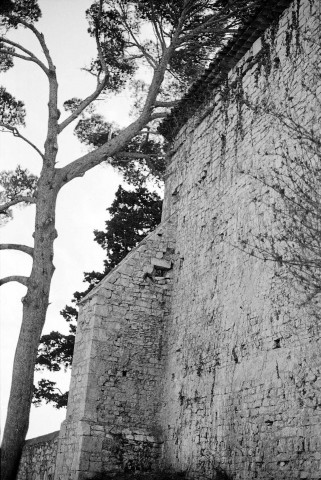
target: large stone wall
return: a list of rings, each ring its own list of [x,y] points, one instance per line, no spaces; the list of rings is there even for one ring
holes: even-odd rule
[[[321,469],[320,326],[307,307],[302,305],[299,292],[282,273],[282,267],[272,262],[263,262],[249,247],[253,239],[276,228],[271,207],[279,199],[267,185],[271,169],[280,160],[276,153],[281,145],[294,149],[293,137],[280,127],[280,119],[272,112],[294,113],[300,122],[313,129],[321,114],[312,92],[314,69],[319,62],[320,4],[317,0],[295,2],[247,52],[206,104],[182,129],[172,147],[172,160],[168,169],[162,224],[92,291],[83,303],[79,319],[67,416],[60,434],[55,480],[91,478],[101,473],[107,478],[121,472],[168,470],[185,473],[194,480],[221,478],[274,480],[319,479]]]
[[[168,315],[168,301],[171,288],[172,266],[175,245],[173,241],[175,229],[175,219],[172,215],[167,221],[141,242],[139,246],[90,293],[83,302],[78,322],[67,416],[61,430],[55,478],[89,478],[103,472],[106,478],[118,472],[152,471],[158,468],[160,454],[161,440],[157,416],[160,405],[160,395],[163,375],[163,331]]]
[[[163,219],[177,211],[176,255],[179,259],[175,265],[171,308],[166,334],[167,342],[162,416],[160,421],[164,437],[163,466],[186,471],[192,479],[214,478],[216,468],[236,479],[321,479],[321,387],[320,324],[306,307],[299,306],[300,298],[295,286],[280,275],[283,268],[272,262],[264,262],[241,246],[250,243],[261,233],[274,231],[271,205],[278,199],[267,186],[270,168],[277,163],[276,147],[282,144],[294,149],[293,140],[281,125],[272,111],[292,115],[312,130],[320,128],[320,105],[304,85],[318,81],[321,95],[320,75],[315,81],[313,69],[320,68],[320,2],[304,0],[294,3],[274,25],[259,39],[230,73],[226,82],[214,93],[210,102],[184,126],[173,146],[174,155],[168,171]],[[252,177],[263,177],[266,183]]]
[[[53,480],[54,476],[58,442],[59,431],[31,439],[26,441],[23,450],[18,473],[17,480]]]

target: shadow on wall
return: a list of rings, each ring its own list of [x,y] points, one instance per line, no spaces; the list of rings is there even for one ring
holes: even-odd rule
[[[192,480],[199,480],[199,479],[188,477],[185,472],[173,473],[162,471],[164,472],[152,473],[125,473],[112,476],[104,474],[96,476],[91,480],[183,480],[187,479]],[[219,469],[210,477],[201,477],[205,480],[233,480],[233,477],[228,474],[223,470]]]

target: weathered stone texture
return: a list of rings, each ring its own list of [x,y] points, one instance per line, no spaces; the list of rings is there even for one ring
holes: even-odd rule
[[[146,239],[86,297],[81,310],[78,324],[67,417],[61,430],[56,478],[76,478],[91,477],[98,473],[113,474],[120,471],[142,471],[155,470],[158,464],[161,444],[157,415],[160,403],[161,381],[163,374],[163,331],[169,312],[168,305],[175,245],[173,241],[176,220],[172,217]]]
[[[162,224],[89,294],[83,303],[78,326],[67,417],[60,434],[55,480],[90,478],[102,472],[106,478],[119,472],[155,471],[159,468],[186,472],[190,479],[214,479],[219,470],[235,479],[288,480],[321,478],[320,324],[306,307],[300,306],[301,296],[281,273],[281,267],[249,254],[249,245],[260,233],[276,231],[271,205],[279,200],[267,185],[272,165],[277,165],[280,159],[276,154],[281,144],[294,151],[293,138],[283,129],[273,111],[293,115],[312,131],[320,121],[320,105],[304,85],[311,85],[321,94],[320,77],[314,80],[314,69],[320,60],[320,1],[295,1],[250,49],[213,94],[212,98],[182,129],[173,146],[173,159],[168,169]]]
[[[59,430],[50,434],[34,438],[26,441],[21,457],[17,480],[53,480],[54,476],[58,442]]]
[[[260,172],[268,178],[270,168],[277,160],[275,147],[287,138],[268,111],[255,110],[255,102],[289,112],[289,104],[283,103],[291,91],[291,111],[298,115],[299,121],[316,128],[311,119],[320,119],[320,108],[301,86],[313,78],[313,62],[319,57],[318,36],[320,32],[320,2],[301,1],[292,5],[277,25],[273,25],[229,74],[226,84],[213,94],[213,100],[182,129],[173,147],[175,153],[168,171],[163,218],[178,211],[176,254],[179,259],[175,265],[171,309],[166,335],[167,342],[162,418],[164,441],[163,464],[176,470],[187,470],[192,479],[213,478],[215,468],[219,467],[236,479],[277,479],[321,478],[320,325],[307,309],[300,307],[294,286],[279,278],[280,266],[266,263],[244,252],[241,241],[251,242],[256,234],[274,228],[269,202],[276,201],[275,196],[266,196],[267,185],[252,178]]]

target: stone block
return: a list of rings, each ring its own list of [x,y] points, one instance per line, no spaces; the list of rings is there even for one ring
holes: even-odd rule
[[[143,269],[143,271],[146,275],[146,273],[148,274],[152,274],[154,270],[154,266],[152,265],[145,265]]]
[[[84,436],[82,442],[82,448],[84,452],[97,452],[101,450],[103,442],[103,438],[99,437],[91,436]]]
[[[91,434],[91,428],[90,424],[84,421],[80,421],[80,422],[75,425],[77,425],[76,427],[77,435],[81,436],[83,435],[87,435],[87,436]]]
[[[169,270],[172,268],[172,263],[169,261],[162,259],[161,259],[154,257],[155,258],[151,258],[151,264],[158,269]]]

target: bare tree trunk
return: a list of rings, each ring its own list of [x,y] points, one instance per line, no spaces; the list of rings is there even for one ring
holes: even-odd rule
[[[55,213],[57,190],[51,186],[52,180],[52,169],[43,170],[39,181],[34,238],[34,257],[32,271],[28,281],[27,295],[22,299],[23,305],[23,318],[14,360],[12,383],[8,407],[7,417],[2,444],[1,475],[2,480],[13,480],[16,475],[22,450],[29,425],[29,416],[33,389],[34,367],[36,360],[39,342],[46,316],[49,300],[49,293],[52,276],[54,271],[53,258],[53,242],[56,237],[55,222]]]

